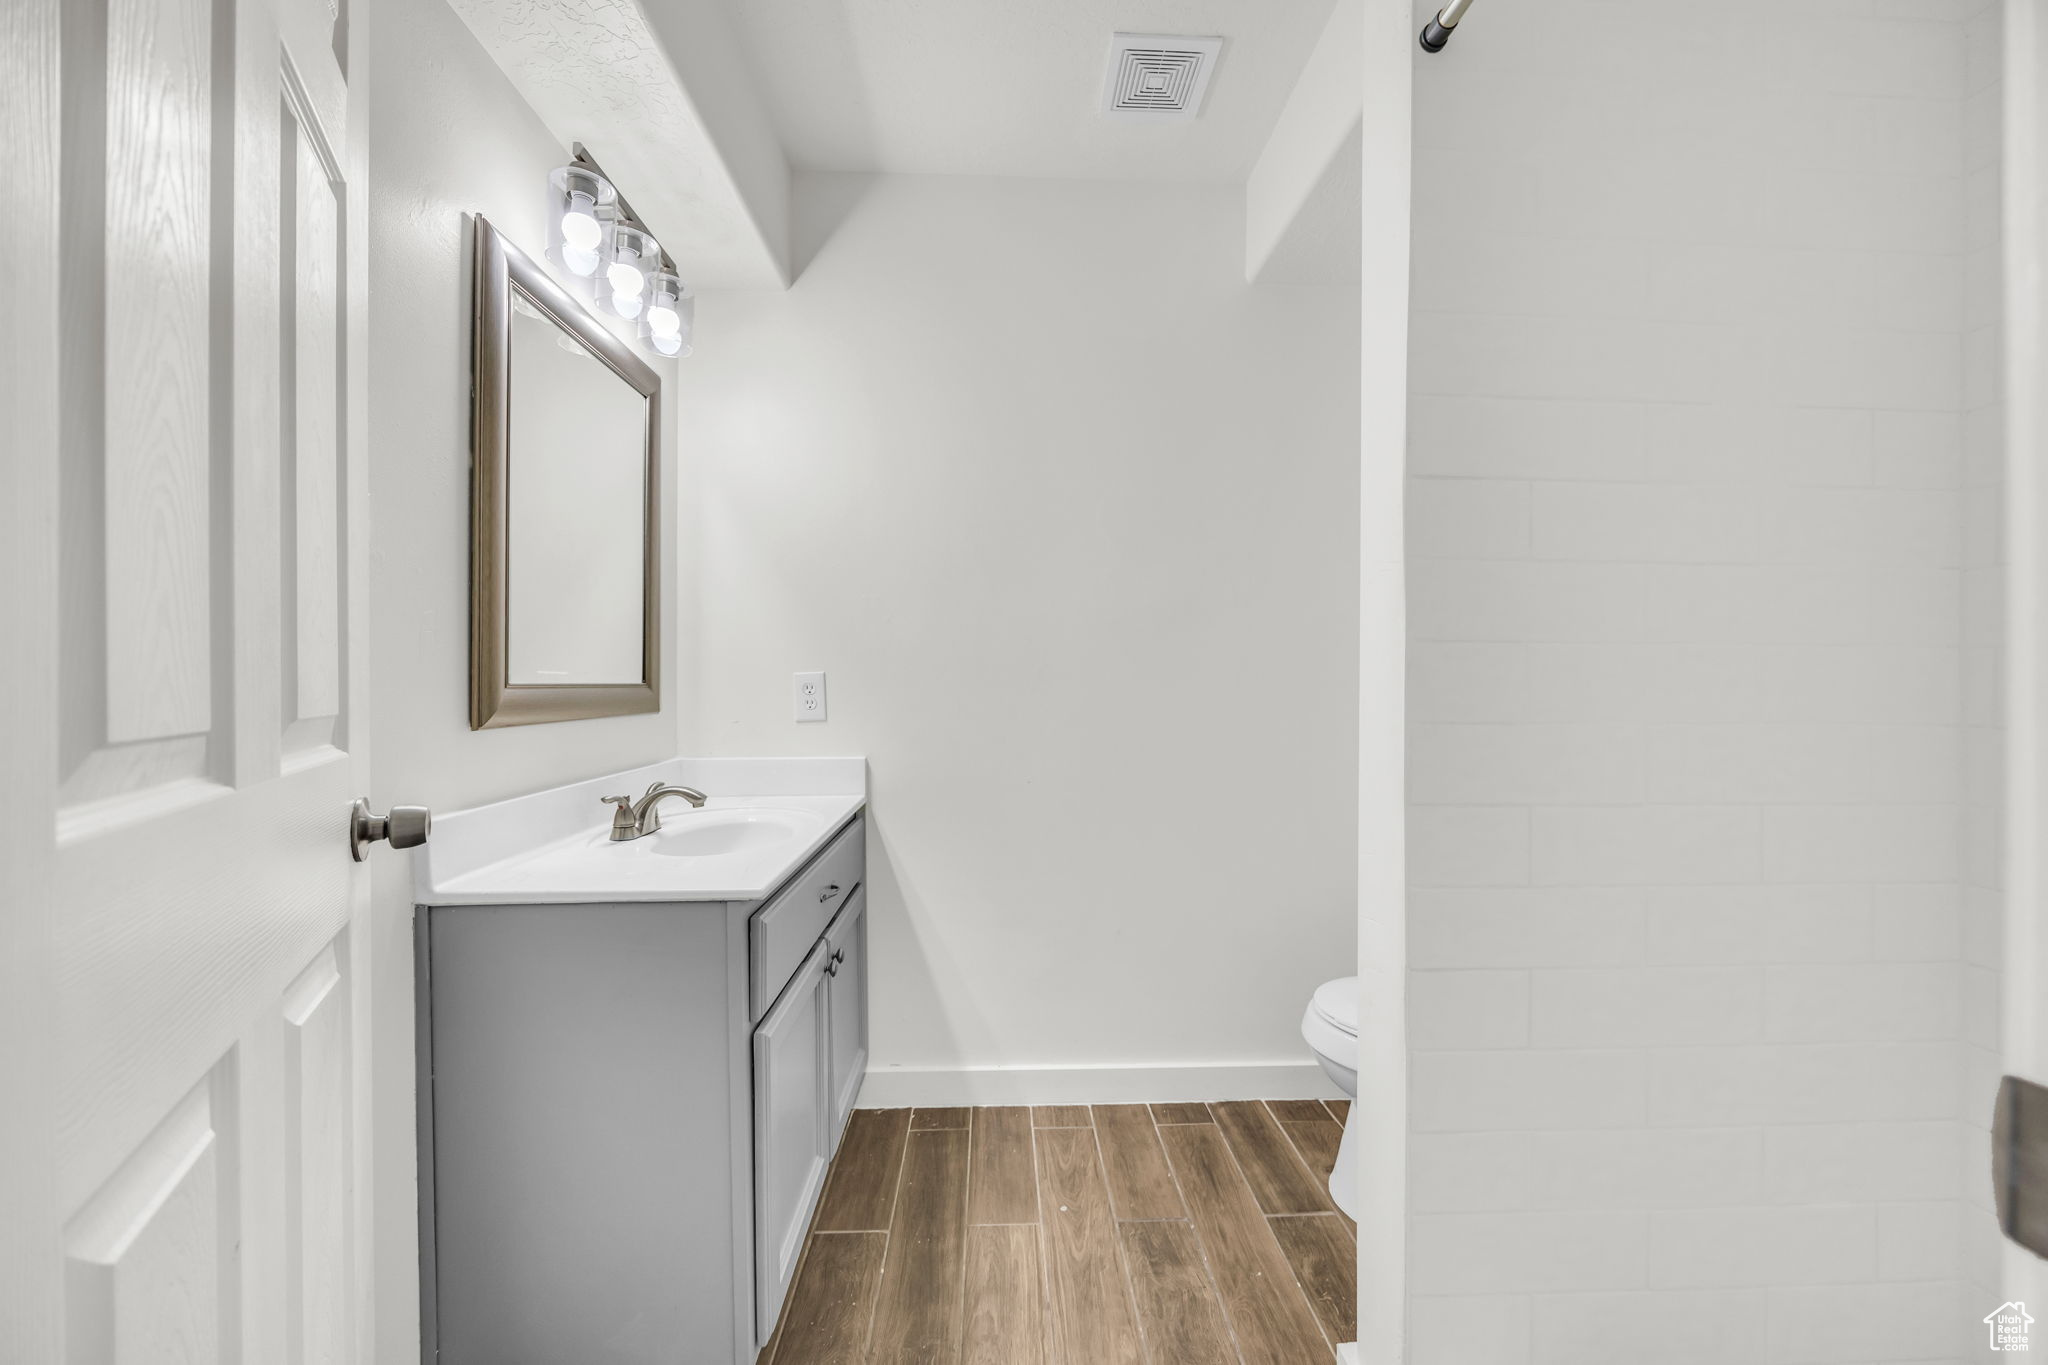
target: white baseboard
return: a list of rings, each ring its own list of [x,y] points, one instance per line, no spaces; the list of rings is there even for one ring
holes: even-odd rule
[[[955,1068],[885,1067],[868,1070],[858,1101],[862,1108],[879,1108],[993,1105],[1182,1102],[1242,1099],[1341,1099],[1344,1095],[1313,1060],[1276,1062],[1172,1065],[1118,1064]]]
[[[1337,1354],[1339,1365],[1359,1365],[1358,1343],[1344,1343],[1337,1346]]]

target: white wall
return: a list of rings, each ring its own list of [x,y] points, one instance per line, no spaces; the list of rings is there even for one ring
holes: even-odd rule
[[[1357,735],[1357,307],[1351,289],[1289,294],[1243,283],[1242,198],[1234,190],[1009,179],[800,176],[796,189],[798,283],[787,295],[705,295],[682,383],[682,550],[696,574],[685,612],[684,746],[708,754],[867,754],[872,778],[873,1061],[865,1103],[949,1098],[1163,1097],[1175,1080],[1152,1070],[1090,1074],[1081,1067],[1275,1067],[1180,1079],[1204,1087],[1315,1086],[1297,1026],[1312,986],[1347,972],[1352,958]],[[828,671],[829,723],[791,723],[791,672]],[[974,1068],[1053,1068],[999,1080]]]
[[[1959,1209],[1982,1164],[1962,1125],[1964,1034],[1960,883],[1964,705],[1963,410],[1983,406],[1976,316],[1965,319],[1965,4],[1556,3],[1478,6],[1443,57],[1418,57],[1410,494],[1411,1288],[1414,1363],[1928,1361],[1959,1356],[1996,1300],[1960,1291]]]
[[[1409,1044],[1407,1031],[1406,702],[1406,551],[1403,489],[1407,462],[1413,141],[1413,34],[1407,0],[1364,0],[1358,5],[1359,149],[1360,231],[1361,332],[1360,704],[1357,973],[1360,983],[1359,1102],[1351,1112],[1358,1198],[1358,1359],[1361,1365],[1398,1365],[1407,1359]]]
[[[567,157],[442,0],[381,0],[371,17],[370,357],[372,553],[370,583],[373,802],[464,807],[670,756],[677,750],[672,628],[664,708],[660,714],[477,732],[468,729],[470,263],[468,214],[480,212],[535,256],[546,243],[542,213],[546,172]],[[375,860],[374,1050],[379,1361],[410,1359],[418,1349],[410,913],[406,859],[381,853]],[[642,353],[661,372],[673,365]]]

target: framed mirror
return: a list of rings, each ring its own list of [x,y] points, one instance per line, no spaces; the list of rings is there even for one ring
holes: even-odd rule
[[[538,264],[478,215],[474,223],[473,448],[471,660],[471,728],[477,729],[659,711],[659,377],[623,340],[555,283]]]

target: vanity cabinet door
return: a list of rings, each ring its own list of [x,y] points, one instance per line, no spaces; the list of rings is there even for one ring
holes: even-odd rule
[[[800,1254],[809,1220],[824,1181],[836,1132],[831,1122],[835,1096],[831,1077],[829,975],[832,951],[820,939],[776,1005],[755,1031],[753,1042],[754,1088],[755,1299],[758,1342],[770,1336]]]
[[[834,1150],[859,1094],[868,1056],[868,1021],[865,893],[858,889],[826,937],[829,952],[828,989],[830,1026],[831,1130]]]

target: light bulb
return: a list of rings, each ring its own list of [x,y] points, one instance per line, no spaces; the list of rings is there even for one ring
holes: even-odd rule
[[[600,263],[600,257],[597,251],[589,249],[580,249],[565,244],[562,253],[564,265],[578,276],[587,277],[595,274]]]
[[[562,237],[567,246],[579,253],[594,253],[602,239],[602,229],[594,213],[594,202],[591,196],[580,192],[571,192],[570,205],[561,222]]]
[[[681,353],[683,349],[682,339],[679,332],[661,333],[657,332],[651,339],[651,343],[656,351],[665,356],[675,356]]]
[[[638,317],[642,307],[642,302],[638,295],[629,295],[615,292],[612,301],[614,309],[620,316],[630,319]]]
[[[650,330],[658,337],[679,335],[681,323],[679,315],[673,306],[666,302],[659,302],[649,309],[647,319]]]
[[[630,297],[637,300],[645,285],[645,274],[633,265],[622,262],[616,262],[608,268],[607,277],[615,297]]]

